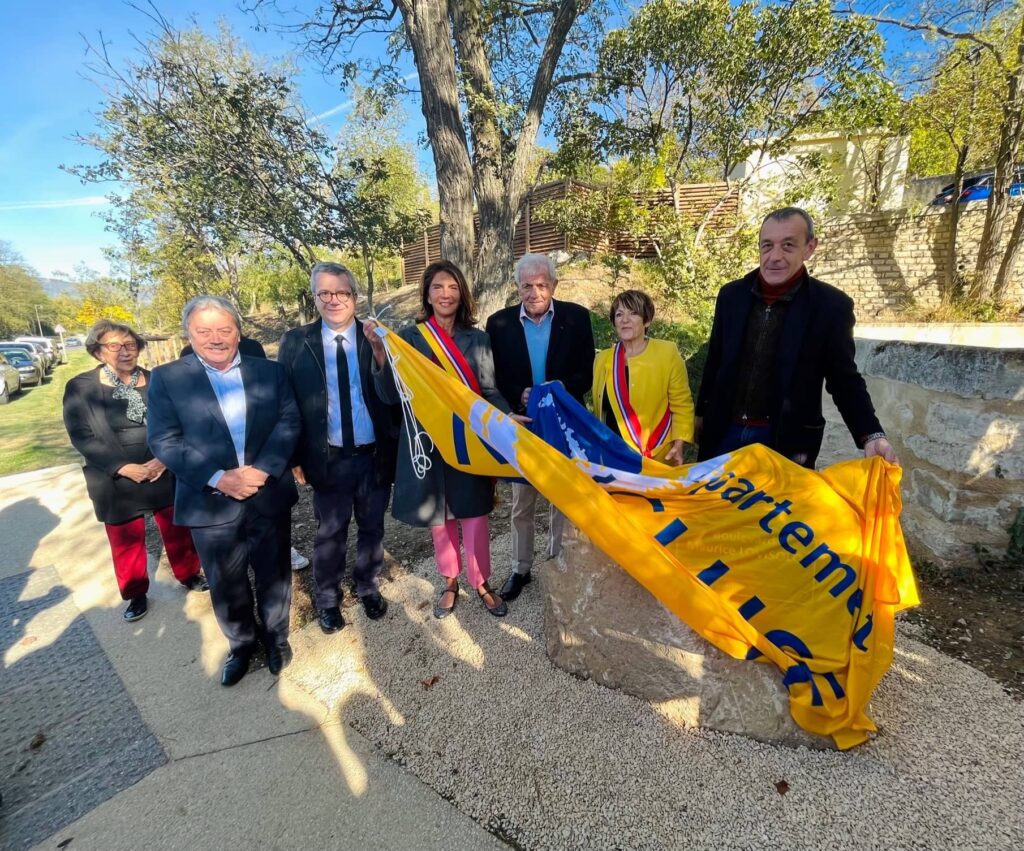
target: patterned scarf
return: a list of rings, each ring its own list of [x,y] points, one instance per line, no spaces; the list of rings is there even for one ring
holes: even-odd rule
[[[136,387],[141,376],[141,369],[135,368],[128,384],[123,382],[120,378],[108,365],[104,364],[103,369],[105,374],[114,386],[113,398],[117,400],[127,400],[127,417],[130,421],[140,424],[146,424],[146,405]]]

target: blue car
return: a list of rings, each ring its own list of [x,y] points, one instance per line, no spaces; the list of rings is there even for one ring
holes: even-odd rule
[[[986,200],[992,195],[992,185],[994,181],[994,172],[988,172],[980,177],[968,187],[966,182],[963,190],[959,198],[959,203],[965,203],[976,201]],[[1009,197],[1021,197],[1024,193],[1024,171],[1019,169],[1014,172],[1013,181],[1009,188]]]

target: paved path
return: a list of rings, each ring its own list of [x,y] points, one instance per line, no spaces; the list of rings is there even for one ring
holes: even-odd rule
[[[215,623],[207,595],[185,594],[163,564],[150,591],[150,613],[135,625],[124,624],[103,526],[95,521],[79,467],[73,465],[0,479],[0,794],[0,847],[7,849],[69,847],[73,849],[206,848],[501,848],[500,842],[328,712],[324,704],[285,677],[274,680],[266,670],[255,671],[230,691],[219,686],[219,671],[228,648]]]

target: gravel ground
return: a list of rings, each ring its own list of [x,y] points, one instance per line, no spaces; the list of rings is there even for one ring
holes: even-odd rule
[[[286,675],[328,704],[338,721],[353,728],[463,811],[514,847],[533,849],[779,848],[926,848],[1019,849],[1024,839],[1024,708],[985,675],[916,641],[916,625],[901,624],[894,665],[876,693],[871,712],[881,731],[873,741],[848,753],[817,752],[764,745],[741,737],[676,727],[651,704],[570,676],[549,663],[543,647],[541,585],[531,584],[502,621],[488,615],[471,590],[463,590],[454,616],[437,622],[430,612],[440,584],[429,558],[405,571],[395,571],[381,589],[392,605],[385,620],[369,623],[357,606],[345,611],[350,623],[340,634],[326,638],[312,625],[294,636],[295,662]],[[496,586],[507,573],[509,542],[507,535],[492,541]]]

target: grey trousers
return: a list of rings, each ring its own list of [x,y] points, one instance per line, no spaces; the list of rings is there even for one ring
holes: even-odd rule
[[[535,508],[538,495],[538,491],[530,485],[513,483],[511,514],[513,570],[520,575],[528,574],[532,567],[534,555],[535,520]],[[546,557],[556,557],[560,552],[565,520],[564,516],[552,503],[549,510],[549,539]]]

